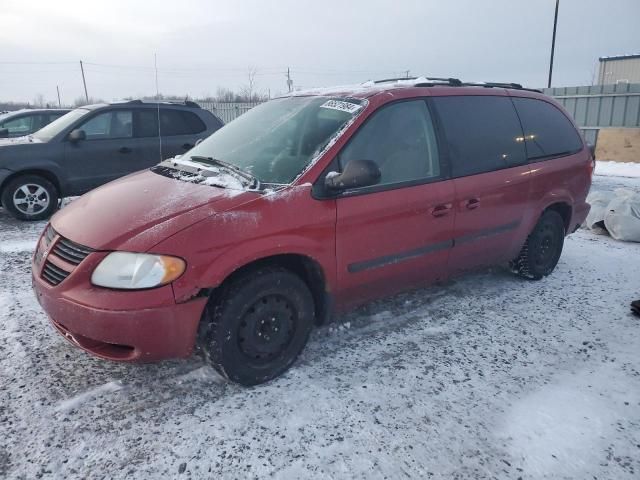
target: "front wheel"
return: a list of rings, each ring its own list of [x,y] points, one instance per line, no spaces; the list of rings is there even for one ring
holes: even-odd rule
[[[556,267],[562,252],[565,234],[565,227],[564,222],[560,214],[552,210],[548,210],[543,213],[534,229],[527,239],[518,257],[512,261],[511,265],[514,272],[526,278],[538,280],[550,274]]]
[[[286,269],[278,267],[268,267],[248,272],[232,279],[228,285],[223,286],[218,297],[211,299],[203,317],[201,343],[203,350],[215,369],[229,380],[248,386],[263,383],[277,377],[291,366],[307,342],[314,320],[314,302],[308,287],[299,276]]]
[[[47,219],[58,207],[59,199],[59,195],[55,186],[47,179],[38,175],[23,175],[10,180],[4,188],[1,195],[2,204],[7,211],[17,219],[31,221]]]

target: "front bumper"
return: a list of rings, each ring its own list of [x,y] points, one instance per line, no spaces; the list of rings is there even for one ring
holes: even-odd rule
[[[176,304],[171,285],[150,290],[136,291],[119,291],[95,287],[90,284],[90,273],[107,253],[95,252],[87,256],[59,285],[51,285],[42,275],[42,266],[45,260],[50,260],[52,254],[46,255],[59,239],[55,236],[48,245],[42,245],[48,241],[41,239],[32,263],[33,287],[38,300],[56,330],[74,345],[94,355],[105,359],[119,361],[156,361],[165,359],[187,357],[193,352],[198,326],[207,298],[196,298],[184,303]]]
[[[575,206],[573,212],[573,213],[567,233],[573,233],[584,223],[589,212],[591,207],[589,203],[583,202],[584,203]]]

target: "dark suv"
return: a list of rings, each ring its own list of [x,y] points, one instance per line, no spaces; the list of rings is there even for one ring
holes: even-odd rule
[[[70,111],[69,109],[25,109],[12,112],[5,112],[0,115],[0,138],[17,137],[32,134]]]
[[[72,111],[31,135],[17,138],[0,140],[0,197],[4,208],[16,218],[24,220],[37,220],[49,217],[56,209],[61,197],[79,195],[124,175],[153,166],[162,160],[184,153],[192,148],[198,141],[207,137],[222,126],[223,122],[210,112],[201,108],[195,102],[175,103],[150,103],[134,100],[126,102],[85,106]]]

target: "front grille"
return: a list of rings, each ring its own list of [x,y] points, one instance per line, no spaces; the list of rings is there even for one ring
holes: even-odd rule
[[[80,264],[84,258],[94,251],[93,249],[80,245],[65,238],[61,237],[60,238],[54,247],[52,253],[57,256],[74,265]]]
[[[42,278],[46,280],[50,284],[55,286],[62,282],[70,273],[54,265],[54,264],[47,260],[44,265],[42,272]]]
[[[66,279],[72,272],[90,253],[95,252],[91,248],[76,243],[57,234],[53,228],[49,226],[44,234],[45,242],[49,245],[54,242],[48,255],[46,250],[42,253],[38,263],[44,260],[44,264],[42,268],[41,275],[42,279],[51,285],[56,286]],[[63,268],[59,266],[61,262],[56,262],[56,258],[65,261],[68,265]]]
[[[56,233],[51,224],[48,224],[45,230],[44,236],[47,245],[51,244],[51,243],[54,238],[56,234]]]

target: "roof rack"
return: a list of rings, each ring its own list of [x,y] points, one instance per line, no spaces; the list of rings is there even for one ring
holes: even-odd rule
[[[409,81],[413,80],[417,82],[412,85],[418,87],[445,86],[461,87],[470,86],[488,88],[504,88],[531,91],[541,93],[541,91],[537,89],[524,88],[521,84],[504,82],[483,82],[479,83],[471,82],[464,82],[459,79],[450,77],[400,77],[398,78],[392,78],[375,81],[373,82],[376,84],[391,82]]]
[[[185,106],[191,108],[201,108],[199,104],[195,102],[189,100],[181,101],[167,101],[159,100],[161,101],[145,100],[136,99],[134,100],[129,100],[120,103],[131,104],[136,104],[140,105],[145,104],[161,104],[176,105]]]

